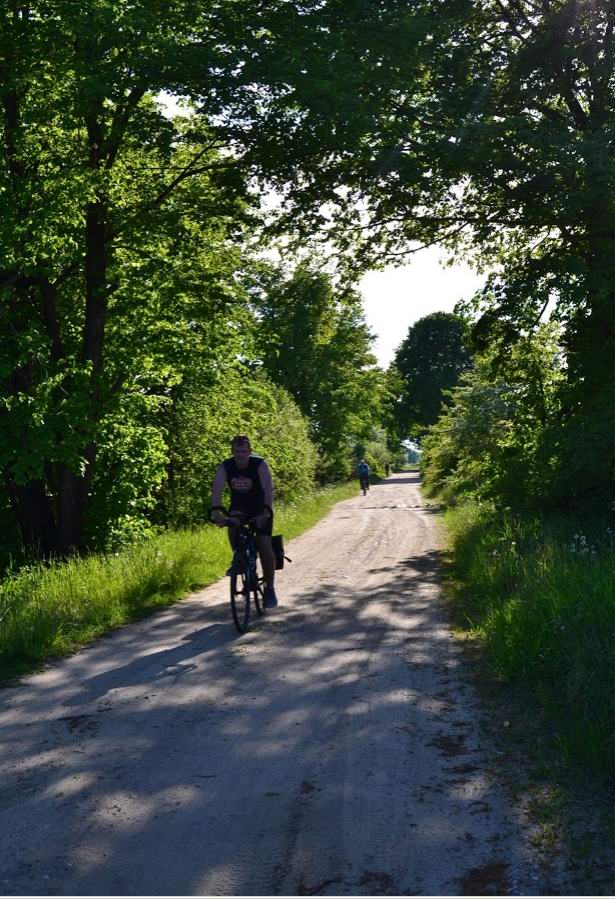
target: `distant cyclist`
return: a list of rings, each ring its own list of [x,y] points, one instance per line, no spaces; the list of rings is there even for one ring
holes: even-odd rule
[[[230,490],[230,517],[238,513],[253,517],[256,530],[256,539],[265,582],[264,603],[266,607],[277,606],[277,599],[274,587],[275,569],[275,559],[271,539],[273,524],[273,485],[270,470],[264,459],[251,453],[251,446],[248,436],[238,435],[232,439],[231,446],[232,456],[219,465],[215,474],[212,491],[212,517],[219,526],[225,526],[224,515],[220,505],[224,487],[227,483]],[[234,549],[235,528],[231,527],[228,532],[231,545]]]
[[[360,483],[360,487],[364,493],[369,489],[370,468],[367,462],[363,459],[359,461],[357,468],[357,473]]]

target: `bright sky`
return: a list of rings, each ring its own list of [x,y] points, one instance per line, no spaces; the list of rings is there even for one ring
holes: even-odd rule
[[[445,258],[441,250],[434,247],[422,250],[409,257],[408,265],[398,268],[390,268],[365,274],[358,285],[363,296],[367,323],[378,337],[374,345],[374,352],[381,366],[386,367],[392,361],[395,349],[407,335],[409,326],[424,316],[437,311],[452,311],[455,304],[461,299],[469,299],[483,284],[485,279],[463,263],[446,269],[442,267],[441,261]]]

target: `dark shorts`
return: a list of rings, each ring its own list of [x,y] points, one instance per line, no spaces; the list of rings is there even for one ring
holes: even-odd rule
[[[273,532],[273,524],[274,518],[273,513],[267,520],[265,524],[261,527],[256,526],[256,532],[258,535],[271,537]],[[233,512],[231,509],[230,515],[232,518]],[[249,513],[252,514],[260,514],[257,512],[255,513]]]

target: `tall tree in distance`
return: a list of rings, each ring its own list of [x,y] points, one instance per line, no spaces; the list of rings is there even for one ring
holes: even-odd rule
[[[336,289],[328,275],[307,264],[300,264],[291,274],[272,267],[262,273],[259,289],[254,291],[254,306],[257,319],[257,354],[270,378],[289,392],[311,424],[312,436],[320,450],[325,472],[332,474],[348,474],[352,444],[360,439],[366,439],[372,427],[381,424],[386,386],[384,373],[376,367],[376,360],[371,351],[373,337],[364,319],[361,297],[351,289]]]
[[[442,411],[446,400],[445,393],[456,386],[460,377],[471,366],[471,357],[466,345],[468,327],[464,320],[452,313],[436,312],[421,319],[411,326],[405,339],[396,351],[394,363],[403,380],[405,392],[397,407],[397,414],[401,429],[408,436],[420,439],[431,425],[436,422]]]

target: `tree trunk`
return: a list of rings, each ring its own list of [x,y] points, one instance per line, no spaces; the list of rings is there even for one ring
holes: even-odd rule
[[[33,552],[37,557],[48,557],[57,552],[56,531],[51,500],[43,480],[34,480],[23,486],[9,484],[9,495],[24,546]]]
[[[86,303],[82,350],[82,361],[91,362],[90,396],[88,429],[95,426],[100,416],[104,337],[107,312],[107,250],[108,234],[106,205],[103,196],[88,205],[86,218],[86,230],[85,283]],[[84,529],[86,522],[93,471],[96,455],[96,443],[91,441],[84,447],[85,467],[83,472],[76,473],[65,466],[61,468],[58,489],[58,546],[63,556],[84,549]],[[102,127],[98,115],[92,115],[88,121],[88,133],[90,145],[89,166],[95,170],[101,167],[103,157],[102,151],[103,139]]]
[[[104,335],[107,311],[107,240],[106,209],[103,201],[91,203],[88,209],[86,223],[86,258],[85,262],[86,306],[82,354],[83,360],[91,362],[90,411],[89,427],[95,426],[99,418],[101,398],[100,382],[103,366]],[[61,467],[58,489],[58,547],[61,554],[66,555],[84,549],[84,530],[88,511],[90,491],[97,448],[92,440],[84,449],[85,467],[83,472],[75,473],[65,466]]]
[[[576,382],[585,403],[602,402],[605,391],[609,392],[615,385],[615,240],[608,234],[609,212],[606,208],[604,214],[596,217],[592,225],[588,242],[586,296],[586,307],[580,310],[573,326],[569,360],[570,372]]]
[[[58,494],[57,549],[60,555],[65,557],[78,551],[82,548],[82,534],[84,518],[87,505],[87,486],[85,477],[81,474],[77,475],[63,465],[60,470]]]

